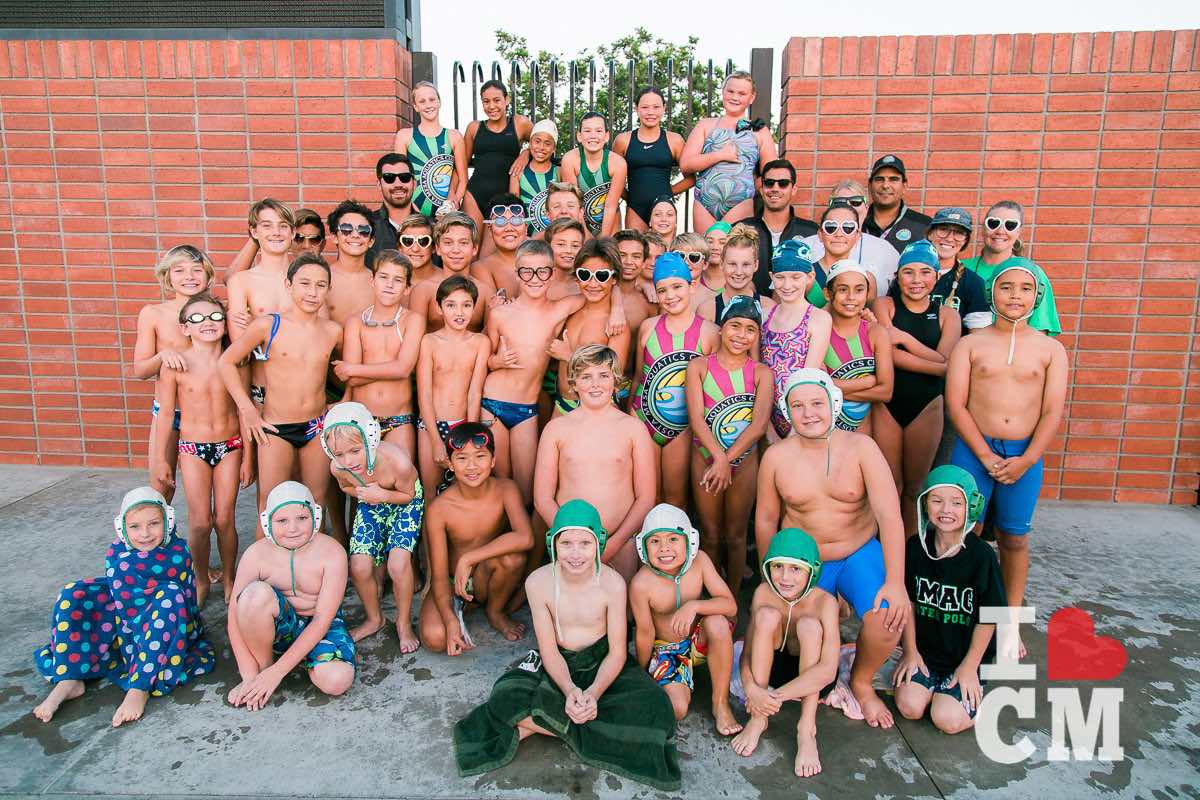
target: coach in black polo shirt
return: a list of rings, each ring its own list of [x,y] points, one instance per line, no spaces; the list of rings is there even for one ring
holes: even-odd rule
[[[872,199],[862,228],[865,232],[884,239],[899,252],[912,242],[924,238],[930,222],[929,217],[908,207],[904,202],[904,195],[907,184],[906,172],[902,159],[889,153],[878,159],[872,167],[869,180],[869,192]]]
[[[414,187],[413,172],[406,156],[396,153],[387,153],[379,159],[376,166],[376,172],[383,203],[369,218],[373,227],[374,242],[366,255],[366,263],[368,267],[372,266],[376,254],[385,249],[397,249],[397,225],[413,212],[411,201]]]
[[[774,248],[781,242],[791,239],[799,239],[816,234],[818,227],[813,221],[795,216],[792,210],[792,205],[796,182],[796,171],[791,162],[785,159],[778,159],[765,163],[760,171],[759,192],[762,202],[762,211],[760,215],[741,220],[738,224],[746,224],[756,229],[759,235],[758,252],[758,265],[754,280],[756,290],[761,294],[770,294],[770,271],[771,259]]]

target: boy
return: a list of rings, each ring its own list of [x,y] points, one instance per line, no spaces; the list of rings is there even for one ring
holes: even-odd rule
[[[584,226],[577,220],[566,218],[558,218],[552,222],[545,231],[544,240],[551,248],[555,270],[551,280],[547,296],[553,301],[568,295],[578,293],[578,286],[573,277],[576,257],[582,247],[586,237]]]
[[[493,352],[488,361],[489,372],[483,386],[482,408],[485,421],[498,420],[501,424],[491,426],[496,442],[498,474],[515,478],[526,506],[532,503],[532,485],[538,433],[538,397],[550,358],[548,348],[568,317],[584,305],[584,297],[576,293],[551,302],[547,294],[554,271],[550,246],[539,240],[526,240],[517,250],[516,275],[522,287],[513,302],[498,306],[488,314],[487,332]]]
[[[527,151],[528,163],[510,175],[509,192],[518,197],[526,212],[528,235],[533,236],[545,230],[554,217],[548,216],[546,210],[548,186],[558,180],[559,168],[552,163],[557,141],[557,127],[551,119],[538,121],[532,128]]]
[[[553,520],[562,504],[572,498],[582,498],[598,507],[606,529],[614,531],[603,561],[612,565],[627,581],[637,569],[637,557],[632,538],[655,501],[656,483],[653,444],[642,423],[620,411],[613,402],[619,375],[619,357],[610,347],[591,345],[576,350],[567,364],[568,383],[580,400],[576,410],[551,420],[543,432],[539,445],[534,478],[534,506],[543,520]]]
[[[436,251],[442,262],[442,280],[437,282],[430,280],[415,287],[410,305],[411,309],[426,317],[426,330],[431,333],[437,331],[445,324],[437,295],[445,280],[457,276],[473,283],[477,298],[490,298],[496,294],[496,289],[491,283],[470,273],[470,267],[478,252],[477,233],[474,221],[467,215],[461,212],[449,212],[440,216],[435,226],[433,238]],[[474,302],[468,322],[469,331],[482,332],[487,302]]]
[[[796,777],[810,777],[822,771],[816,741],[816,715],[819,698],[836,680],[840,648],[838,602],[825,591],[815,591],[823,566],[815,540],[799,528],[787,528],[775,534],[762,562],[763,582],[755,590],[740,660],[740,681],[745,690],[745,705],[751,716],[743,732],[732,740],[733,751],[744,757],[753,754],[769,720],[787,700],[801,701],[801,714],[797,729],[797,754],[794,766]]]
[[[420,214],[412,214],[402,221],[397,230],[397,249],[412,263],[412,274],[410,285],[415,287],[427,281],[440,282],[444,277],[441,268],[433,264],[433,226],[429,219]],[[411,292],[404,300],[405,307],[411,307]]]
[[[580,121],[577,139],[579,147],[568,152],[562,158],[560,170],[563,182],[576,184],[583,194],[582,206],[589,231],[595,236],[612,236],[618,226],[621,191],[626,182],[627,166],[624,158],[607,147],[610,137],[606,118],[598,112],[591,111],[584,114]],[[612,186],[619,187],[617,191],[611,191]]]
[[[411,262],[396,250],[387,249],[376,253],[371,281],[374,293],[374,303],[359,314],[348,318],[344,326],[342,360],[333,362],[334,374],[347,385],[346,397],[362,403],[374,414],[386,440],[401,447],[411,458],[415,458],[415,423],[412,375],[416,366],[425,320],[421,315],[402,307],[411,287]]]
[[[547,191],[546,212],[550,220],[555,220],[566,218],[574,220],[582,224],[586,222],[583,207],[583,195],[579,187],[573,183],[562,181],[558,181],[550,184]]]
[[[631,230],[622,230],[617,232],[614,238],[620,261],[620,270],[618,288],[624,308],[627,322],[630,330],[637,331],[644,320],[658,313],[657,304],[648,298],[647,292],[654,296],[653,282],[647,285],[642,276],[645,262],[649,255],[649,248],[643,235],[639,232]],[[633,367],[632,352],[628,369]]]
[[[699,534],[682,509],[663,503],[649,512],[634,543],[642,565],[628,587],[635,627],[636,662],[644,666],[669,697],[677,720],[682,720],[687,713],[694,687],[694,667],[708,661],[712,680],[713,715],[718,733],[725,736],[741,731],[729,705],[729,689],[733,657],[732,622],[738,614],[735,599],[708,556],[699,547]]]
[[[668,698],[626,655],[626,587],[620,576],[601,562],[607,536],[598,511],[584,500],[573,499],[557,510],[545,541],[552,562],[535,570],[525,582],[539,647],[497,681],[488,700],[455,725],[454,741],[457,765],[461,776],[473,775],[499,768],[512,761],[520,741],[536,734],[560,737],[583,762],[668,792],[678,790],[680,782],[674,718]]]
[[[493,253],[471,265],[471,274],[489,283],[510,298],[516,297],[520,289],[520,283],[515,275],[517,249],[527,238],[525,223],[525,213],[519,197],[505,193],[493,198],[486,225],[490,226],[491,239],[495,246]]]
[[[254,711],[264,707],[283,678],[297,666],[304,666],[313,685],[326,695],[337,696],[347,692],[355,677],[355,647],[339,610],[347,583],[347,558],[342,545],[320,532],[322,510],[306,486],[287,480],[271,490],[260,522],[266,538],[257,540],[242,554],[228,611],[228,635],[241,680],[226,696],[231,705]]]
[[[418,450],[421,479],[438,493],[453,476],[446,471],[449,465],[445,440],[451,428],[462,421],[479,421],[483,385],[491,349],[488,337],[467,330],[478,300],[476,285],[468,276],[456,275],[444,280],[437,290],[436,301],[446,326],[422,337],[418,363],[417,385],[420,420],[418,424],[421,440]]]
[[[347,200],[338,204],[328,217],[328,226],[337,250],[337,257],[331,265],[331,285],[325,301],[326,308],[331,319],[343,326],[350,317],[360,312],[372,302],[373,292],[370,270],[366,266],[367,253],[374,241],[370,210],[354,201]]]
[[[917,502],[917,532],[907,541],[905,570],[907,589],[913,605],[913,624],[907,626],[903,634],[904,654],[894,673],[895,699],[898,709],[907,719],[920,719],[929,708],[934,725],[944,733],[955,734],[972,727],[983,692],[979,674],[979,664],[995,660],[994,624],[979,624],[979,608],[1006,606],[999,565],[990,545],[971,534],[983,511],[985,502],[969,472],[952,465],[939,466],[929,473]]]
[[[230,315],[230,338],[240,336],[253,318],[287,310],[291,305],[291,298],[284,286],[286,273],[290,262],[289,251],[293,244],[294,216],[289,207],[269,197],[253,204],[248,211],[249,237],[258,243],[259,261],[253,267],[230,276],[227,283]]]
[[[432,586],[431,597],[422,604],[420,619],[421,638],[427,648],[455,656],[474,646],[463,629],[457,612],[458,600],[483,604],[489,623],[510,642],[524,637],[525,627],[505,615],[505,607],[518,588],[533,541],[532,525],[520,492],[513,481],[493,476],[495,444],[490,430],[480,422],[465,422],[455,428],[447,438],[454,483],[429,504],[426,520]]]
[[[380,606],[383,586],[382,573],[385,560],[393,585],[397,609],[397,631],[402,654],[414,652],[420,645],[411,624],[411,608],[414,582],[412,560],[424,513],[424,493],[412,462],[400,447],[383,441],[378,423],[362,403],[344,402],[332,407],[326,415],[321,441],[339,488],[347,495],[358,500],[349,546],[351,579],[363,604],[366,617],[363,623],[349,632],[355,642],[377,633],[385,623]]]
[[[1006,596],[1011,607],[1022,607],[1029,564],[1028,535],[1042,482],[1042,456],[1059,429],[1067,392],[1068,366],[1064,347],[1055,339],[1026,324],[1047,295],[1049,282],[1042,269],[1028,259],[1010,261],[988,286],[989,303],[995,314],[995,322],[964,337],[952,353],[947,369],[946,404],[950,418],[959,435],[950,461],[972,475],[987,505],[994,496],[997,539]]]

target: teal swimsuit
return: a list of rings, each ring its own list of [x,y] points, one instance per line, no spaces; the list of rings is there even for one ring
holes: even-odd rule
[[[611,186],[611,176],[609,170],[609,148],[603,148],[601,166],[594,172],[587,167],[586,153],[581,145],[578,150],[580,160],[578,184],[583,196],[583,209],[588,229],[594,237],[600,235],[603,221],[605,207]]]

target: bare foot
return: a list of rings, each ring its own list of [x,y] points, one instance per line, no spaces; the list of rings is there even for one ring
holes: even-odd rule
[[[209,583],[212,584],[223,583],[223,572],[219,569],[214,569],[210,567],[209,572]]]
[[[713,714],[717,731],[721,736],[729,736],[737,733],[744,728],[737,720],[727,700],[723,702],[714,702],[713,709]]]
[[[1018,634],[1018,660],[1024,660],[1027,655],[1027,650],[1022,638]]]
[[[148,692],[141,690],[131,689],[126,693],[125,698],[114,714],[112,721],[112,727],[118,727],[125,723],[135,721],[141,718],[149,697]]]
[[[809,728],[799,725],[797,731],[797,739],[798,751],[795,761],[794,769],[797,777],[810,777],[820,773],[822,769],[817,748],[815,726]]]
[[[234,583],[232,577],[228,577],[223,582],[223,594],[226,605],[228,605],[233,589]]]
[[[493,628],[503,635],[506,640],[511,641],[516,641],[524,637],[526,630],[525,626],[521,623],[515,621],[501,612],[496,612],[486,611],[486,615]]]
[[[864,688],[851,683],[851,690],[861,706],[865,721],[872,727],[889,728],[894,725],[893,717],[874,689],[869,683]]]
[[[83,696],[85,689],[83,682],[79,680],[63,680],[54,684],[50,693],[42,703],[35,707],[32,713],[42,722],[50,721],[62,703]]]
[[[411,624],[406,624],[401,621],[397,621],[396,627],[400,642],[400,650],[402,654],[407,654],[415,652],[420,646],[420,642],[412,628]]]
[[[523,584],[513,594],[509,601],[506,605],[504,610],[506,614],[510,614],[514,613],[524,605],[527,599]]]
[[[361,624],[350,630],[350,634],[353,641],[356,642],[373,635],[379,632],[385,626],[387,621],[381,616],[375,619],[368,618]]]
[[[747,757],[753,754],[757,747],[761,736],[767,727],[767,718],[752,715],[741,732],[733,738],[731,745],[734,751],[740,756]]]

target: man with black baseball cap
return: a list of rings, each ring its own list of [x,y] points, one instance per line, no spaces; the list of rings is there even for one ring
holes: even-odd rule
[[[885,240],[898,251],[902,251],[910,243],[924,238],[930,221],[929,217],[908,207],[904,202],[904,193],[907,186],[906,170],[902,160],[894,154],[886,154],[874,162],[869,177],[869,190],[871,201],[863,226],[865,232]]]

